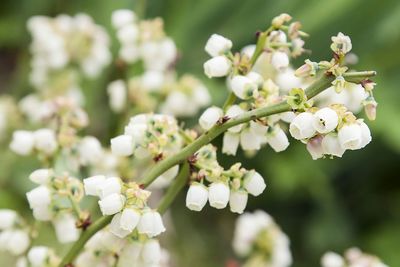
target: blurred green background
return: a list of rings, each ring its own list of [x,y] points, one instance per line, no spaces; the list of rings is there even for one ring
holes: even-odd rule
[[[330,58],[330,37],[340,31],[352,37],[354,51],[359,57],[359,64],[355,67],[360,70],[377,69],[375,97],[379,103],[377,121],[369,123],[373,133],[373,142],[363,150],[345,153],[342,159],[313,161],[302,144],[293,141],[288,151],[277,154],[268,149],[261,150],[255,158],[247,158],[241,154],[234,158],[219,156],[225,166],[240,160],[245,167],[258,169],[267,179],[268,189],[262,197],[250,199],[248,210],[264,209],[274,217],[291,239],[295,267],[319,266],[319,258],[327,249],[341,252],[351,246],[358,246],[367,252],[378,255],[390,266],[400,266],[400,117],[400,27],[400,2],[396,0],[367,1],[363,0],[338,0],[332,1],[310,0],[282,0],[278,1],[256,0],[239,1],[225,0],[147,0],[146,17],[160,16],[164,18],[167,33],[174,38],[182,56],[177,67],[180,73],[191,72],[207,84],[218,103],[222,102],[226,91],[223,80],[207,80],[202,71],[202,66],[207,57],[203,46],[211,33],[219,33],[233,40],[235,50],[254,42],[256,30],[267,28],[271,19],[282,12],[286,12],[303,23],[303,29],[311,35],[305,46],[313,51],[310,57],[315,61]],[[60,1],[48,0],[20,1],[2,0],[0,6],[0,94],[7,93],[21,98],[33,89],[28,85],[30,35],[26,32],[25,22],[31,15],[47,15],[89,13],[97,23],[106,26],[111,35],[110,18],[111,11],[118,8],[135,8],[135,1],[79,0]],[[224,262],[233,256],[230,245],[236,214],[207,208],[203,213],[189,212],[184,206],[184,193],[174,204],[170,215],[176,226],[166,241],[177,259],[175,266],[184,267],[224,266]],[[31,216],[23,194],[31,187],[26,177],[38,163],[31,158],[18,158],[6,150],[7,137],[0,155],[0,207],[15,208],[27,216]],[[107,145],[107,138],[115,133],[108,130],[112,125],[106,102],[106,87],[108,76],[104,75],[100,79],[85,82],[84,90],[88,98],[87,108],[91,117],[92,124],[87,132],[101,138],[103,143]],[[214,143],[220,145],[221,139]]]

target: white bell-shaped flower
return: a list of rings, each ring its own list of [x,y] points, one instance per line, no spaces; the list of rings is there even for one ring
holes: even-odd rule
[[[14,255],[20,255],[26,251],[30,243],[30,240],[28,232],[21,230],[10,230],[12,231],[8,231],[2,232],[0,239],[0,247],[4,247],[7,251]],[[5,244],[1,244],[4,243],[5,241]]]
[[[101,175],[97,175],[95,176],[89,177],[83,180],[84,187],[85,193],[86,195],[97,196],[98,192],[98,187],[105,182],[106,178],[105,176]]]
[[[339,254],[332,252],[328,252],[324,254],[321,259],[321,266],[324,267],[341,267],[345,266],[345,262],[343,258]]]
[[[222,209],[226,207],[229,201],[230,191],[229,186],[226,184],[222,182],[214,182],[209,186],[209,190],[208,199],[211,207],[213,207],[217,209]]]
[[[120,28],[125,25],[132,23],[135,21],[135,16],[134,12],[128,9],[120,9],[112,12],[112,16],[111,17],[112,24],[116,29]]]
[[[111,109],[115,112],[120,112],[124,109],[126,105],[127,95],[127,89],[125,84],[123,80],[117,80],[110,83],[107,88],[107,92],[109,96],[109,102]]]
[[[365,122],[361,120],[358,121],[358,122],[360,126],[361,130],[362,142],[361,140],[360,148],[364,148],[367,145],[372,141],[371,133],[369,128]]]
[[[238,105],[231,105],[227,110],[225,115],[229,117],[230,118],[234,118],[244,113],[245,111]],[[236,133],[240,132],[243,126],[243,124],[239,124],[239,125],[234,126],[228,129],[229,132]]]
[[[340,143],[338,136],[335,134],[328,134],[323,137],[322,142],[321,144],[325,155],[330,155],[340,157],[343,155],[346,149],[343,148]]]
[[[230,204],[230,210],[235,213],[242,214],[245,209],[247,205],[248,198],[248,194],[246,191],[242,190],[238,190],[236,191],[232,190],[230,193],[229,206]]]
[[[217,34],[213,34],[208,40],[205,47],[205,51],[211,56],[214,57],[221,55],[229,51],[232,47],[232,41],[222,36]]]
[[[223,144],[222,151],[224,154],[231,155],[236,155],[237,150],[239,145],[240,138],[240,134],[232,133],[228,131],[226,132],[225,133],[223,139]]]
[[[289,142],[287,137],[284,131],[278,126],[275,126],[273,130],[267,133],[267,140],[268,144],[272,147],[275,152],[280,152],[286,150],[289,145]]]
[[[280,70],[285,68],[289,66],[289,58],[287,54],[283,52],[279,51],[275,51],[277,52],[273,52],[271,58],[271,64],[275,69]]]
[[[204,111],[202,115],[200,116],[199,121],[200,126],[205,130],[208,130],[212,128],[219,119],[223,116],[223,112],[221,108],[213,106],[214,107],[210,107]]]
[[[70,214],[65,213],[55,219],[53,224],[54,224],[56,234],[57,238],[60,243],[69,243],[78,240],[80,233],[79,229],[76,226],[76,221],[74,217]]]
[[[79,142],[78,149],[79,158],[80,162],[82,165],[95,164],[99,162],[104,154],[103,155],[103,150],[100,141],[96,138],[92,136],[86,136]]]
[[[223,56],[218,56],[212,58],[205,62],[203,66],[206,76],[210,78],[215,77],[220,77],[227,76],[230,72],[232,67],[232,63],[231,62],[227,57]]]
[[[139,262],[142,260],[140,258],[143,246],[142,242],[136,241],[131,241],[124,245],[122,252],[120,253],[117,267],[131,267],[133,262],[134,263]],[[76,264],[79,266],[90,266],[88,265],[82,265]]]
[[[120,156],[129,156],[133,154],[133,139],[131,135],[121,135],[111,139],[111,149],[113,154]]]
[[[136,228],[140,220],[141,214],[139,211],[133,208],[126,208],[122,211],[120,221],[120,227],[125,230],[131,232]]]
[[[259,150],[261,147],[261,145],[263,142],[262,136],[253,132],[250,128],[245,128],[240,134],[240,143],[243,150]]]
[[[158,265],[161,259],[161,248],[159,243],[158,240],[154,239],[150,239],[143,244],[141,256],[144,263],[153,266],[152,264]]]
[[[7,209],[0,209],[0,230],[4,230],[13,227],[13,226],[16,222],[18,218],[18,214],[13,210]]]
[[[110,228],[109,228],[111,233],[120,238],[124,238],[125,237],[131,233],[131,231],[126,230],[122,228],[121,227],[121,213],[118,213],[113,216],[113,217],[110,224]]]
[[[33,182],[37,184],[46,184],[49,180],[52,174],[52,171],[49,169],[39,169],[37,170],[36,170],[30,174],[29,179]]]
[[[125,201],[125,197],[123,195],[116,193],[114,193],[109,195],[98,201],[101,211],[103,215],[112,215],[117,213],[121,211],[124,205]]]
[[[44,207],[48,206],[51,202],[51,194],[49,189],[45,186],[41,185],[42,186],[37,187],[30,191],[26,193],[26,194],[29,204],[31,208],[40,207]]]
[[[314,160],[321,158],[326,154],[322,146],[322,141],[324,137],[319,135],[316,136],[308,140],[306,147],[312,158]]]
[[[362,142],[362,133],[360,125],[356,123],[351,123],[353,124],[346,124],[339,130],[338,135],[340,144],[343,149],[348,150],[356,150],[361,148]]]
[[[52,213],[49,206],[36,206],[38,207],[33,207],[32,210],[34,218],[39,221],[48,221],[52,219]]]
[[[112,194],[120,194],[121,192],[122,187],[121,183],[122,183],[121,179],[118,177],[111,177],[106,179],[97,186],[97,195],[102,199]]]
[[[40,129],[34,132],[34,134],[35,148],[44,153],[48,154],[52,154],[56,150],[58,145],[55,132],[53,130],[49,129]]]
[[[337,114],[333,109],[329,108],[323,108],[319,110],[314,114],[315,119],[314,124],[313,124],[316,131],[323,134],[328,133],[332,131],[337,127],[339,120],[339,118]]]
[[[249,72],[246,76],[248,78],[256,84],[259,89],[263,84],[264,82],[264,80],[261,74],[258,73],[254,71]]]
[[[45,266],[45,263],[49,256],[49,250],[47,247],[43,246],[35,246],[30,249],[27,255],[27,257],[32,267],[38,267]]]
[[[150,237],[154,237],[160,234],[165,231],[165,228],[163,224],[161,216],[158,212],[150,210],[146,210],[148,211],[144,211],[140,219],[139,223],[137,227],[139,233],[144,234],[145,234]]]
[[[290,125],[289,131],[293,138],[300,140],[312,137],[315,133],[316,131],[313,124],[314,124],[315,119],[312,113],[307,112],[303,112],[296,116],[293,120]]]
[[[203,184],[197,183],[192,183],[190,186],[186,196],[186,205],[190,210],[197,211],[201,211],[206,204],[208,199],[208,190]]]
[[[18,130],[13,133],[12,140],[10,144],[10,148],[11,150],[19,155],[27,155],[31,153],[34,147],[34,137],[32,132],[28,131]]]
[[[254,96],[257,96],[258,85],[252,80],[249,78],[245,76],[239,75],[235,75],[231,80],[229,84],[231,89],[236,96],[241,99],[248,99]]]
[[[265,190],[266,186],[266,184],[263,178],[259,173],[255,171],[250,171],[246,176],[244,180],[244,187],[248,193],[254,196],[258,196],[259,195]]]

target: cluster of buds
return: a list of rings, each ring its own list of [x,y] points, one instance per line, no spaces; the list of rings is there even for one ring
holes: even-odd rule
[[[165,249],[161,248],[157,239],[146,239],[134,237],[127,239],[120,239],[105,229],[95,234],[87,243],[83,252],[78,257],[76,261],[76,267],[93,266],[107,266],[128,267],[132,266],[145,267],[149,266],[156,267],[165,267],[169,266],[169,254]]]
[[[192,173],[193,181],[190,186],[186,198],[186,205],[190,210],[197,211],[201,211],[208,201],[211,207],[218,209],[223,209],[229,204],[231,212],[242,214],[245,209],[248,199],[248,194],[255,196],[260,195],[266,187],[265,181],[260,174],[253,170],[249,171],[241,167],[240,163],[234,164],[230,169],[225,170],[218,164],[216,156],[216,149],[211,145],[207,145],[202,148],[195,154],[195,158],[191,163],[194,168],[199,171]]]
[[[359,267],[363,266],[368,267],[389,267],[381,261],[378,257],[369,254],[363,253],[359,248],[350,248],[344,253],[344,257],[334,252],[329,252],[325,253],[321,259],[321,267]]]
[[[98,175],[84,179],[84,186],[86,195],[96,196],[100,198],[98,202],[103,215],[113,215],[110,227],[110,232],[119,237],[123,238],[133,233],[136,234],[145,235],[150,238],[154,237],[165,231],[161,216],[158,212],[149,208],[146,202],[150,196],[150,191],[144,190],[137,184],[133,182],[127,183],[123,183],[121,179],[117,177],[107,177]]]
[[[156,161],[168,156],[175,154],[183,146],[183,139],[179,131],[179,127],[175,118],[169,115],[155,114],[141,114],[132,117],[129,123],[125,128],[124,134],[111,139],[111,145],[112,153],[119,156],[128,156],[133,155],[138,158],[146,158],[150,156]]]
[[[16,267],[55,267],[59,265],[61,260],[60,259],[56,254],[53,249],[50,248],[45,246],[33,246],[35,247],[31,247],[26,256],[19,257],[16,263]]]
[[[83,222],[87,220],[88,216],[85,212],[81,212],[79,208],[79,204],[83,197],[83,187],[82,183],[79,179],[65,175],[56,175],[52,169],[38,169],[31,173],[29,179],[39,186],[26,193],[30,208],[33,210],[33,214],[36,220],[41,221],[51,221],[54,226],[58,240],[62,243],[67,243],[76,241],[80,235],[80,231],[77,227],[77,223]],[[71,215],[75,212],[75,216]]]
[[[278,225],[274,221],[272,217],[263,211],[259,210],[252,213],[244,213],[237,219],[235,229],[233,243],[233,249],[237,255],[246,259],[244,266],[255,267],[262,266],[287,267],[292,264],[292,258],[289,246],[289,239],[282,231]]]
[[[31,242],[30,237],[30,233],[29,229],[23,219],[18,215],[16,211],[7,209],[0,209],[0,251],[6,251],[16,256],[23,254],[28,248]]]

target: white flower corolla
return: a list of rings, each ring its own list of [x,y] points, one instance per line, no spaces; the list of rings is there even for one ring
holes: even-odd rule
[[[338,132],[338,136],[341,147],[346,150],[356,150],[361,148],[362,142],[362,133],[360,125],[356,123],[351,123],[353,124],[345,124]]]
[[[18,214],[13,210],[7,209],[0,209],[0,230],[3,230],[11,228],[16,223],[18,218]]]
[[[117,30],[117,38],[119,42],[120,42],[122,46],[133,44],[136,42],[139,37],[139,33],[140,34],[138,26],[134,24],[127,24]]]
[[[365,90],[364,87],[360,84],[350,83],[346,83],[346,87],[344,91],[346,91],[348,96],[348,102],[344,103],[347,108],[354,113],[357,113],[361,111],[363,106],[363,101],[368,98],[368,94]]]
[[[34,138],[35,148],[40,151],[46,154],[50,154],[54,153],[58,146],[56,135],[56,133],[51,129],[40,129],[34,132]]]
[[[47,221],[51,220],[52,216],[52,213],[49,206],[38,206],[32,208],[34,218],[39,221]]]
[[[285,133],[279,126],[275,126],[273,130],[268,132],[266,136],[267,138],[267,143],[272,147],[275,152],[280,152],[286,150],[289,145],[289,142],[287,137]]]
[[[141,256],[144,263],[147,264],[155,264],[157,267],[161,259],[161,248],[159,243],[158,240],[154,239],[149,239],[151,240],[146,241],[143,245]]]
[[[342,256],[334,252],[328,252],[324,254],[321,259],[321,266],[324,267],[343,267],[345,266],[345,262]]]
[[[98,187],[102,184],[103,184],[106,179],[106,177],[102,175],[98,175],[90,177],[89,177],[83,180],[84,187],[85,193],[86,195],[97,196],[98,194]]]
[[[327,107],[319,110],[314,114],[315,119],[314,124],[313,124],[316,131],[323,134],[328,133],[332,131],[337,127],[339,120],[339,118],[335,110]]]
[[[259,89],[263,84],[264,82],[264,80],[261,74],[258,73],[254,71],[249,72],[246,76],[248,78],[256,84]]]
[[[112,215],[117,213],[122,210],[123,207],[125,202],[125,197],[122,195],[117,193],[113,193],[105,197],[98,201],[101,211],[103,215]]]
[[[210,94],[208,90],[205,86],[200,84],[201,85],[196,86],[193,91],[192,100],[193,101],[200,107],[204,107],[209,105],[211,102],[211,98]]]
[[[244,113],[245,111],[238,105],[233,105],[229,107],[225,114],[227,116],[231,119],[232,118],[234,118]],[[228,131],[232,133],[236,133],[240,132],[243,126],[243,124],[239,124],[239,125],[234,126],[228,129]]]
[[[120,135],[111,139],[111,150],[113,154],[120,156],[129,156],[133,154],[134,150],[134,141],[132,136],[127,134],[123,134],[125,135]]]
[[[140,242],[134,241],[133,242],[129,242],[125,245],[124,246],[119,258],[117,267],[131,267],[133,262],[134,263],[140,263],[141,259],[141,254],[143,246],[144,245]],[[83,265],[81,266],[85,266],[87,265]]]
[[[29,204],[31,208],[42,207],[48,206],[51,202],[51,192],[46,186],[42,185],[38,187],[37,187],[26,193],[26,197],[27,197]]]
[[[157,236],[162,233],[166,230],[163,223],[161,215],[156,211],[148,210],[147,210],[143,212],[138,225],[137,228],[140,234],[145,234],[149,237],[153,237]]]
[[[56,217],[53,222],[54,225],[57,238],[60,243],[67,243],[74,242],[78,239],[80,235],[80,231],[76,226],[76,220],[71,214],[65,213],[58,216]]]
[[[20,255],[26,251],[29,246],[30,242],[29,234],[27,231],[14,229],[15,230],[7,230],[0,233],[0,250],[5,250],[14,255]]]
[[[293,120],[290,125],[289,131],[293,138],[297,139],[298,140],[306,139],[311,137],[314,136],[314,135],[316,131],[313,124],[314,124],[315,119],[312,113],[308,112],[305,112],[298,114]]]
[[[331,47],[332,51],[336,53],[337,54],[345,54],[351,51],[352,47],[352,45],[350,37],[345,35],[341,32],[339,32],[337,36],[335,36],[331,37],[332,42]]]
[[[207,130],[211,129],[223,115],[223,111],[221,108],[213,106],[214,107],[210,107],[203,112],[199,119],[199,125],[203,128],[201,129]]]
[[[31,153],[34,147],[34,137],[32,132],[28,131],[20,130],[18,130],[13,133],[12,140],[10,144],[10,149],[14,152],[20,155],[27,155]]]
[[[370,130],[366,123],[365,122],[361,120],[358,120],[358,124],[360,125],[361,131],[362,140],[360,146],[360,148],[363,148],[370,143],[372,139]]]
[[[289,111],[288,112],[284,112],[280,114],[280,119],[285,122],[287,123],[291,123],[296,116],[297,115],[293,112]]]
[[[186,207],[189,209],[193,211],[201,211],[206,204],[208,199],[208,191],[207,187],[202,184],[198,183],[192,183],[190,186],[186,196]]]
[[[119,57],[124,61],[128,63],[132,63],[136,62],[139,58],[140,56],[138,48],[134,45],[126,45],[122,47],[121,47],[119,51]]]
[[[245,209],[247,205],[248,197],[248,193],[244,190],[232,190],[230,193],[229,203],[230,207],[230,210],[235,213],[242,214]]]
[[[139,211],[139,210],[132,208],[126,208],[122,211],[120,221],[120,228],[122,228],[124,230],[131,232],[136,228],[140,220],[141,214]]]
[[[83,138],[82,138],[78,144],[77,151],[78,151],[79,159],[80,163],[85,166],[90,164],[93,165],[99,162],[101,159],[103,155],[103,150],[101,144],[98,139],[92,136],[87,136]]]
[[[280,43],[286,43],[287,41],[287,37],[285,33],[283,31],[279,30],[275,30],[270,33],[269,38],[271,42]]]
[[[278,51],[274,52],[273,51],[271,58],[271,65],[277,70],[279,70],[287,68],[289,65],[289,59],[288,55],[284,52]]]
[[[254,196],[258,196],[259,195],[265,190],[266,186],[266,184],[263,178],[259,173],[255,171],[250,171],[246,176],[244,180],[244,187],[248,193]]]
[[[292,265],[292,257],[291,253],[289,249],[290,245],[290,241],[284,233],[282,233],[275,237],[274,251],[273,249],[271,260],[272,264],[270,265],[275,266],[287,267]]]
[[[106,197],[112,194],[120,194],[122,189],[122,182],[120,178],[118,177],[109,177],[99,184],[96,188],[97,194],[101,199]],[[98,182],[98,181],[99,180],[95,181]]]
[[[220,77],[227,76],[230,72],[232,67],[232,63],[231,62],[227,57],[223,56],[218,56],[212,58],[205,62],[203,66],[206,76],[210,78],[215,77]]]
[[[34,183],[43,185],[49,182],[50,178],[53,173],[51,169],[38,169],[34,171],[29,175],[29,179]]]
[[[213,182],[209,187],[208,198],[210,206],[215,208],[218,209],[222,209],[226,207],[229,201],[230,191],[229,186],[226,184],[222,182]]]
[[[217,34],[213,34],[208,40],[205,47],[205,51],[211,56],[214,57],[221,55],[229,51],[232,47],[232,41],[222,36]]]
[[[228,131],[227,133],[226,131],[223,137],[223,142],[222,153],[229,155],[236,155],[237,150],[239,145],[240,139],[240,135],[235,133],[232,133]]]
[[[124,229],[121,226],[121,213],[118,213],[113,216],[113,217],[110,224],[110,228],[109,229],[111,233],[120,238],[124,238],[125,237],[131,233],[131,231]]]
[[[117,113],[121,112],[125,108],[127,101],[127,89],[125,84],[123,80],[117,80],[110,83],[107,88],[107,92],[109,97],[109,103],[112,110],[113,111]]]
[[[321,158],[326,154],[322,145],[322,141],[324,137],[320,135],[318,135],[308,140],[306,147],[312,158],[314,160]]]
[[[160,40],[154,41],[147,41],[141,44],[140,50],[141,56],[144,62],[145,69],[150,70],[164,72],[171,66],[176,59],[177,55],[177,50],[176,46],[174,42],[171,38],[165,37]]]
[[[45,266],[45,263],[46,261],[49,257],[50,252],[48,248],[43,246],[35,246],[30,249],[27,255],[27,257],[32,267],[40,267]]]
[[[295,76],[295,71],[291,68],[289,67],[281,71],[279,71],[275,78],[274,82],[279,86],[279,88],[284,94],[289,92],[291,89],[296,88],[301,88],[303,84],[302,83],[302,79],[299,78]]]
[[[165,79],[164,74],[160,71],[152,70],[148,70],[142,75],[141,80],[141,84],[144,89],[150,92],[152,92],[160,90],[164,83]]]
[[[236,96],[241,99],[248,99],[252,97],[256,97],[258,92],[257,90],[259,85],[249,78],[245,76],[239,75],[235,75],[231,80],[229,84],[231,89]]]
[[[190,102],[189,96],[184,93],[180,91],[172,91],[167,97],[163,106],[163,113],[170,114],[172,114],[176,116],[183,116],[187,113],[193,115],[196,113],[197,109],[196,105],[191,105]]]
[[[259,150],[261,147],[262,142],[263,144],[263,136],[259,135],[260,134],[255,133],[250,129],[252,128],[245,128],[240,134],[240,144],[243,150]]]
[[[340,143],[339,139],[337,135],[332,133],[333,134],[328,134],[323,137],[321,144],[323,151],[325,155],[330,155],[340,157],[343,155],[346,149],[343,148]]]
[[[126,25],[134,22],[136,18],[136,16],[134,12],[130,10],[126,9],[120,9],[112,12],[111,20],[112,22],[113,27],[117,28],[117,29],[122,27]]]

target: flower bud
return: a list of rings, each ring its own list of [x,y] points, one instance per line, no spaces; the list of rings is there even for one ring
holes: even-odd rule
[[[27,155],[31,153],[33,149],[34,145],[34,140],[33,133],[28,131],[18,130],[13,133],[12,140],[10,144],[10,149],[14,152],[20,155]]]
[[[226,207],[229,201],[229,199],[230,191],[229,186],[224,183],[220,182],[214,182],[209,186],[209,190],[208,199],[211,207],[213,207],[217,209],[222,209]]]
[[[111,20],[114,27],[114,28],[118,29],[126,25],[134,22],[136,17],[134,12],[130,10],[126,9],[120,9],[112,12]]]
[[[120,221],[120,226],[121,228],[130,232],[131,232],[135,229],[138,224],[140,220],[141,215],[139,211],[135,209],[131,208],[126,208],[122,211]]]
[[[245,111],[238,105],[233,105],[229,107],[225,115],[229,117],[230,118],[234,118],[244,113]],[[236,133],[240,132],[243,126],[243,124],[238,124],[240,125],[237,125],[228,129],[229,132]]]
[[[213,34],[208,40],[205,47],[205,50],[210,56],[215,57],[223,54],[227,52],[232,48],[232,41],[222,36],[217,34]]]
[[[111,139],[111,149],[113,154],[120,156],[129,156],[133,154],[133,140],[132,136],[128,135],[121,135]]]
[[[276,51],[275,53],[274,51],[271,57],[271,64],[276,70],[280,70],[285,68],[289,66],[289,59],[287,54],[283,52],[280,51]]]
[[[249,78],[245,76],[239,75],[235,75],[230,82],[230,86],[234,94],[241,99],[248,99],[252,97],[256,97],[258,92],[257,89],[258,87],[256,83],[254,82]]]
[[[235,133],[232,133],[228,131],[226,132],[225,133],[223,139],[223,146],[222,151],[224,154],[231,155],[236,155],[237,150],[239,145],[240,137],[240,135]]]
[[[4,248],[9,252],[14,255],[20,255],[26,251],[30,243],[30,240],[29,235],[26,231],[20,230],[11,230],[9,231],[5,231],[0,234],[0,247]]]
[[[274,26],[276,28],[280,28],[284,23],[289,22],[292,18],[289,14],[285,13],[283,13],[278,16],[274,17],[272,21],[272,26]]]
[[[323,134],[328,133],[332,131],[337,127],[339,120],[339,118],[337,114],[333,109],[329,108],[323,108],[319,110],[314,114],[315,119],[313,125],[316,131]]]
[[[254,132],[249,128],[247,128],[242,131],[240,135],[240,143],[243,150],[259,150],[263,141],[261,137],[264,137]]]
[[[315,129],[313,125],[315,119],[314,118],[313,114],[308,112],[303,112],[296,116],[293,120],[290,125],[290,129],[289,130],[292,137],[298,140],[304,139],[312,137],[315,133]]]
[[[259,195],[265,190],[266,186],[265,182],[263,178],[258,172],[254,171],[251,171],[247,173],[245,178],[244,181],[244,187],[248,193],[254,196],[258,196]]]
[[[321,266],[324,267],[341,267],[345,266],[345,262],[343,258],[338,254],[333,252],[326,252],[321,259]]]
[[[122,194],[114,193],[109,195],[98,201],[101,211],[103,215],[112,215],[121,211],[125,202],[125,198]]]
[[[189,188],[186,198],[186,204],[187,208],[193,211],[201,211],[207,202],[208,198],[208,189],[203,185],[199,183],[192,183]]]
[[[212,58],[205,62],[203,66],[204,67],[204,71],[207,77],[211,78],[214,77],[221,77],[226,76],[230,73],[232,65],[231,61],[226,57],[224,56],[219,56]]]
[[[120,238],[124,238],[125,237],[131,233],[131,231],[126,230],[122,228],[121,227],[121,213],[118,213],[113,216],[113,217],[110,224],[110,228],[109,228],[111,233]]]
[[[40,129],[34,132],[34,134],[35,148],[44,153],[49,155],[53,153],[54,153],[57,148],[58,144],[57,145],[56,135],[54,131],[50,129]]]
[[[98,192],[98,187],[105,182],[106,178],[105,176],[101,175],[97,175],[85,179],[83,180],[85,193],[87,195],[93,196],[97,196]]]
[[[158,265],[161,259],[161,248],[159,242],[155,239],[151,239],[145,242],[143,246],[141,256],[144,263],[153,266],[152,264]]]
[[[48,183],[52,174],[52,171],[49,169],[39,169],[37,170],[36,170],[30,174],[29,179],[33,182],[37,184],[44,184]]]
[[[332,51],[339,55],[341,54],[345,54],[351,51],[352,47],[352,45],[350,37],[343,34],[344,33],[339,32],[337,36],[334,36],[331,38],[332,42],[331,47]]]
[[[374,121],[376,118],[377,107],[378,103],[372,98],[370,97],[363,101],[364,109],[365,112],[369,120]]]
[[[205,110],[201,116],[200,115],[199,122],[200,126],[205,130],[208,130],[212,128],[219,119],[223,116],[223,110],[219,108],[214,106]]]
[[[49,189],[45,186],[41,185],[42,186],[37,187],[30,191],[26,193],[26,194],[30,207],[31,208],[48,206],[51,202],[51,194]]]
[[[311,60],[307,59],[304,64],[295,71],[295,75],[298,77],[304,77],[315,76],[317,71],[319,68],[318,63],[310,61]]]
[[[111,177],[106,179],[102,182],[96,187],[97,191],[97,195],[102,199],[112,194],[120,194],[121,192],[122,187],[121,184],[121,179],[117,177]],[[96,178],[99,179],[97,182],[102,179],[100,178]]]
[[[323,137],[321,145],[325,155],[330,155],[340,157],[344,154],[345,150],[340,144],[338,136],[335,134],[328,134]]]
[[[267,133],[267,140],[268,144],[272,147],[275,152],[280,152],[286,150],[289,145],[289,142],[287,137],[284,131],[278,126],[276,126],[272,131]]]
[[[352,123],[354,124],[346,124],[339,130],[338,135],[340,144],[343,149],[348,150],[356,150],[361,148],[362,140],[362,135],[361,126],[356,123]]]
[[[30,249],[27,255],[27,257],[32,267],[38,267],[45,266],[46,262],[46,261],[49,257],[49,254],[50,252],[48,248],[44,246],[35,246]]]
[[[69,243],[78,240],[80,233],[79,229],[76,226],[75,218],[71,215],[66,213],[59,216],[54,220],[54,225],[56,233],[57,238],[60,243]]]
[[[145,234],[150,237],[154,237],[160,234],[165,231],[165,228],[163,224],[161,216],[158,212],[150,210],[146,210],[148,211],[144,211],[140,219],[139,223],[137,227],[139,233],[144,234]]]
[[[38,206],[32,208],[34,218],[39,221],[48,221],[52,219],[52,214],[49,206]]]
[[[239,191],[231,191],[229,200],[230,210],[235,213],[242,214],[246,207],[248,199],[248,194],[246,191],[242,190],[237,190]]]
[[[320,135],[318,135],[308,140],[307,145],[306,147],[312,158],[314,160],[321,158],[325,155],[324,150],[322,146],[322,141],[324,137]]]
[[[7,209],[0,209],[0,230],[5,230],[12,227],[16,222],[18,218],[18,214],[13,210]]]

